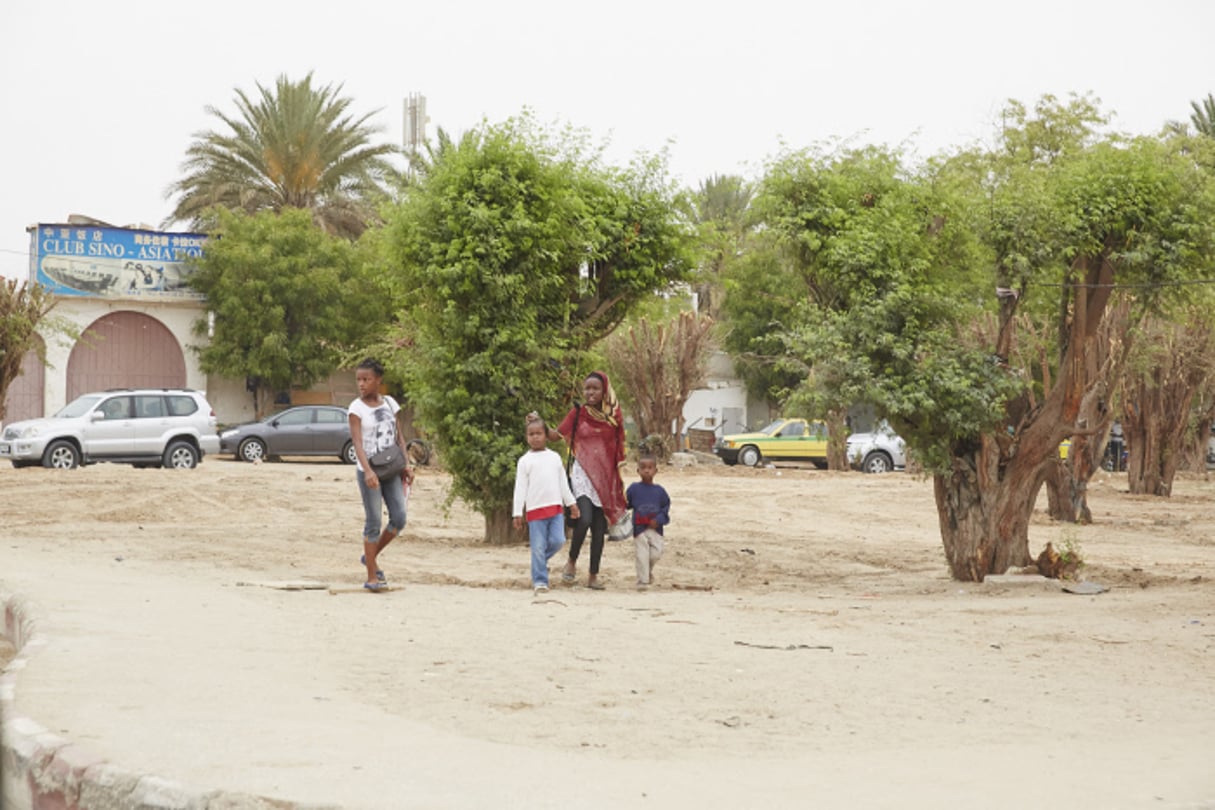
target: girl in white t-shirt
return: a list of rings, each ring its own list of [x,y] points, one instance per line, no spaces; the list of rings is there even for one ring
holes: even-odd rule
[[[371,469],[367,458],[396,443],[408,459],[403,438],[397,429],[396,418],[399,406],[392,398],[379,394],[384,371],[382,365],[369,357],[356,368],[356,386],[360,397],[350,404],[348,415],[352,443],[357,455],[356,477],[365,513],[365,522],[362,537],[364,553],[361,562],[365,565],[367,576],[364,588],[375,593],[386,586],[386,578],[376,559],[406,525],[406,489],[413,481],[413,468],[408,466],[402,473],[380,481]],[[381,531],[382,509],[386,504],[389,516],[389,525]]]
[[[564,527],[565,521],[564,508],[569,507],[573,519],[578,520],[579,508],[570,488],[562,459],[558,454],[547,448],[547,424],[537,416],[528,420],[525,436],[530,450],[518,459],[513,502],[513,523],[516,530],[522,529],[525,521],[528,529],[531,554],[531,579],[535,594],[539,596],[549,590],[548,562],[565,543]]]

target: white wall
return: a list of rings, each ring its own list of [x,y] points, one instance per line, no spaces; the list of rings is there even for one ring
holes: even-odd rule
[[[256,418],[252,394],[247,391],[244,380],[237,380],[211,375],[205,390],[207,398],[216,413],[218,424],[222,426],[252,421]]]
[[[724,410],[728,408],[740,408],[746,420],[747,393],[741,382],[735,381],[728,383],[722,383],[693,391],[682,409],[686,427],[709,429],[716,429],[721,423]],[[731,426],[731,432],[738,432],[738,426]]]
[[[736,376],[731,358],[724,352],[717,351],[711,355],[708,362],[706,383],[703,387],[692,392],[683,409],[685,428],[712,429],[720,431],[726,409],[730,409],[732,413],[741,413],[740,423],[727,425],[727,432],[739,432],[749,421],[747,389]]]

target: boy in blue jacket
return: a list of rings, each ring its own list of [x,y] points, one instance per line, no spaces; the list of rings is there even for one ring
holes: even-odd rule
[[[626,491],[627,506],[633,510],[633,531],[636,554],[637,589],[644,590],[651,584],[654,565],[662,557],[664,545],[663,527],[669,523],[670,498],[663,487],[653,482],[657,469],[657,460],[653,455],[645,454],[638,459],[638,471],[641,481],[631,484]]]

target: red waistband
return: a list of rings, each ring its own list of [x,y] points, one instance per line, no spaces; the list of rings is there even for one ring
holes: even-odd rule
[[[528,522],[547,519],[562,513],[563,509],[561,504],[542,507],[532,510],[526,511],[526,519]]]

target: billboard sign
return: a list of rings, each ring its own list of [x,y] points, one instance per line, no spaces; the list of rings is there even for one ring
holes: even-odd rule
[[[57,294],[71,296],[201,299],[201,295],[188,286],[187,278],[191,270],[184,262],[202,255],[205,235],[192,233],[168,233],[146,230],[78,225],[40,224],[31,230],[32,279]]]

